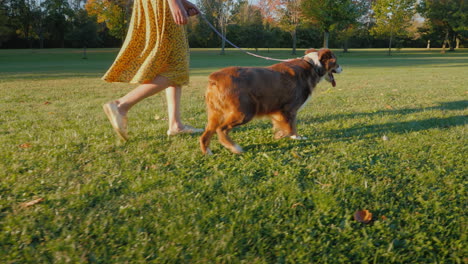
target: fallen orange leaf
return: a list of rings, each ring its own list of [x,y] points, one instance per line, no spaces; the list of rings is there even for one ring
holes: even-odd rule
[[[385,108],[390,110],[395,109],[390,105],[385,105]]]
[[[296,203],[292,205],[291,208],[295,209],[295,208],[300,206],[303,207],[305,206],[301,203]]]
[[[318,181],[315,182],[320,185],[322,187],[330,187],[334,185],[330,184],[325,184]]]
[[[19,146],[19,147],[24,148],[29,148],[33,146],[29,143],[24,143],[20,145]]]
[[[302,157],[297,153],[293,151],[292,153],[291,151],[292,156],[297,159],[301,159]]]
[[[367,210],[363,210],[359,211],[359,210],[355,212],[354,217],[355,220],[362,223],[367,224],[372,221],[372,213],[371,213]]]
[[[29,207],[39,203],[45,200],[43,199],[45,198],[40,198],[27,202],[21,204],[21,207]]]

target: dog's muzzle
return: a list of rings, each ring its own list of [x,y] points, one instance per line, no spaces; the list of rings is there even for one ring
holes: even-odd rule
[[[333,71],[333,72],[339,74],[343,71],[342,67],[340,66]]]
[[[334,88],[336,86],[336,82],[333,75],[335,73],[339,74],[343,71],[342,70],[341,66],[339,66],[333,70],[326,75],[325,78],[325,79],[331,83]]]

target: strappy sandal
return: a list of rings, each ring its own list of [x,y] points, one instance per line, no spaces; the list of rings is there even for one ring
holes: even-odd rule
[[[120,114],[116,102],[110,102],[103,105],[103,109],[116,133],[123,141],[127,141],[128,140],[127,127],[127,117]]]
[[[189,125],[183,125],[185,126],[181,129],[176,131],[168,130],[167,133],[168,136],[172,136],[180,134],[189,134],[200,133],[204,131],[204,129],[195,128]]]

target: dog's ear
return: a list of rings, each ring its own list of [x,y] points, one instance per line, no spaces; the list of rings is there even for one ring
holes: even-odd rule
[[[306,55],[312,52],[317,52],[317,50],[313,48],[312,48],[310,49],[309,49],[305,51],[305,55]]]
[[[323,48],[319,50],[318,53],[319,60],[326,59],[330,57],[331,57],[331,50],[327,49],[328,48]]]
[[[329,49],[323,48],[318,51],[318,58],[323,67],[327,70],[330,68],[330,64],[332,64],[336,62],[336,60],[331,50]]]

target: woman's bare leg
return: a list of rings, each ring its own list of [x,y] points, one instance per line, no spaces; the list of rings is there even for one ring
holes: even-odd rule
[[[166,95],[168,103],[169,129],[167,132],[168,135],[175,135],[181,133],[194,133],[203,132],[203,129],[197,129],[183,124],[180,115],[180,102],[182,90],[180,86],[170,86],[170,80],[162,76],[157,76],[152,82],[140,85],[128,93],[124,96],[113,102],[108,103],[103,106],[105,112],[118,135],[124,140],[128,140],[127,129],[127,113],[133,106],[142,100],[155,94],[167,88]]]
[[[169,86],[166,90],[166,96],[168,104],[168,111],[169,129],[167,132],[168,135],[175,135],[181,133],[199,133],[203,132],[203,129],[195,128],[189,125],[183,124],[181,120],[180,107],[180,103],[182,90],[180,86]]]
[[[142,100],[155,94],[165,89],[170,85],[170,81],[165,77],[161,76],[157,76],[152,82],[140,85],[133,90],[128,93],[124,96],[116,100],[119,111],[121,115],[126,116],[127,112],[136,104]]]
[[[169,130],[174,131],[178,131],[184,128],[184,126],[181,120],[180,109],[180,102],[182,90],[180,86],[169,86],[166,90],[166,96],[168,107]]]

